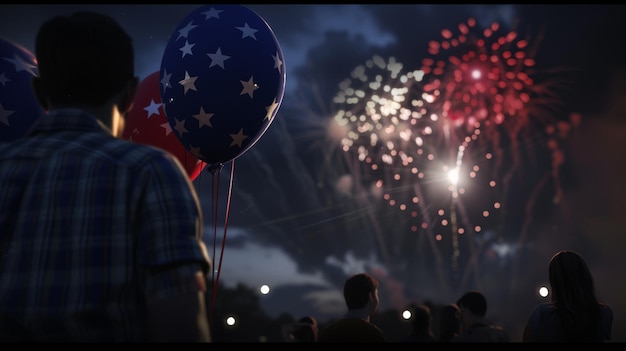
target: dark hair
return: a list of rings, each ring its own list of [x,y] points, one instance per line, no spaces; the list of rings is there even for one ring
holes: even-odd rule
[[[87,12],[78,12],[68,16],[57,16],[45,22],[39,29],[36,39],[35,48],[41,85],[53,105],[64,106],[73,105],[100,106],[120,91],[128,81],[134,77],[134,54],[131,38],[121,26],[112,18],[102,14]]]
[[[555,305],[559,318],[564,340],[569,341],[595,341],[601,338],[599,334],[599,322],[600,304],[596,298],[593,277],[585,261],[581,255],[573,251],[560,251],[553,256],[549,264],[549,279],[552,291],[551,300]]]
[[[487,303],[486,299],[483,294],[477,291],[471,291],[464,294],[456,303],[460,308],[464,308],[468,310],[473,314],[480,317],[484,317],[486,315],[487,307]]]
[[[344,295],[345,301],[349,310],[353,310],[362,308],[366,306],[370,297],[370,293],[373,293],[378,287],[378,281],[368,274],[364,273],[356,274],[347,279],[344,285]]]
[[[410,305],[410,311],[412,312],[411,321],[412,327],[417,331],[426,331],[430,332],[430,328],[432,316],[430,308],[426,305],[419,304],[421,305]]]

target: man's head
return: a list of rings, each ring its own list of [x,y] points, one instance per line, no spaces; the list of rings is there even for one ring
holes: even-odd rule
[[[426,305],[421,304],[419,305],[412,305],[410,308],[413,313],[411,317],[411,322],[414,330],[419,331],[425,331],[430,332],[430,327],[432,319],[431,309]]]
[[[371,314],[374,312],[378,305],[378,281],[371,276],[365,273],[360,273],[352,276],[347,279],[344,285],[344,297],[348,310],[357,310],[366,307],[369,303],[372,308]]]
[[[48,110],[51,106],[66,107],[98,107],[103,105],[125,89],[133,88],[131,83],[135,80],[134,73],[134,55],[132,40],[122,27],[113,19],[102,14],[87,12],[81,12],[66,16],[57,16],[45,22],[40,28],[36,38],[35,51],[38,63],[39,77],[35,77],[33,82],[35,91],[43,107]],[[128,102],[125,96],[117,102],[121,110],[129,109],[134,93],[134,89]]]
[[[483,294],[477,291],[471,291],[464,294],[457,302],[457,304],[461,310],[465,310],[471,312],[474,316],[479,317],[483,317],[486,315],[487,307],[487,303],[486,299]]]

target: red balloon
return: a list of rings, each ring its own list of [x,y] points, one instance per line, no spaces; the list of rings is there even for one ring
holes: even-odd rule
[[[122,138],[135,142],[155,146],[161,148],[176,156],[187,172],[192,182],[196,178],[205,167],[206,163],[200,160],[186,149],[172,130],[165,113],[161,99],[159,86],[160,82],[160,77],[159,70],[149,75],[139,83],[136,94],[133,101],[133,106],[127,114]]]

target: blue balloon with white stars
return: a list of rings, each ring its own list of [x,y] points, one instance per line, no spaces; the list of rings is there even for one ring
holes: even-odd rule
[[[286,76],[283,55],[278,41],[268,23],[253,11],[243,5],[207,5],[198,8],[186,16],[178,25],[169,39],[163,55],[160,71],[160,92],[167,119],[174,132],[186,149],[208,165],[209,169],[214,169],[242,155],[258,141],[273,121],[283,99]]]
[[[7,38],[0,38],[0,142],[8,142],[23,137],[39,118],[46,114],[39,104],[32,89],[32,77],[38,76],[37,62],[35,56],[26,48]]]

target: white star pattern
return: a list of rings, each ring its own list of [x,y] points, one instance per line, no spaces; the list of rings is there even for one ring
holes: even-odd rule
[[[231,146],[235,146],[235,145],[241,148],[243,140],[247,138],[248,136],[243,134],[243,128],[241,128],[237,134],[230,134],[230,135],[233,140],[230,145]]]
[[[1,122],[8,126],[9,124],[8,117],[14,113],[16,111],[6,110],[5,110],[1,103],[0,106],[0,122]]]
[[[156,103],[152,98],[150,103],[151,104],[143,109],[148,112],[148,117],[147,115],[148,120],[152,115],[160,115],[159,108],[162,104],[163,103]]]
[[[185,120],[184,119],[182,120],[175,119],[176,122],[175,125],[174,129],[177,131],[180,136],[182,136],[184,133],[189,132],[185,127],[184,124]]]
[[[219,46],[217,50],[215,53],[207,53],[207,54],[211,59],[211,63],[208,68],[210,68],[216,65],[220,66],[223,70],[224,68],[225,70],[224,61],[230,58],[230,56],[224,55],[222,54],[221,49]]]
[[[168,43],[161,64],[162,79],[160,88],[163,110],[173,131],[185,148],[204,163],[213,164],[227,162],[246,150],[250,144],[256,141],[275,117],[284,91],[284,58],[273,34],[265,21],[243,5],[208,5],[197,9],[177,26]],[[171,77],[171,85],[166,84],[163,80],[169,73]],[[186,48],[182,49],[184,40]],[[186,34],[185,40],[180,38]]]
[[[162,86],[164,91],[168,88],[171,88],[171,82],[170,84],[171,77],[171,73],[167,73],[167,70],[164,70],[163,78],[162,78],[160,82]]]
[[[210,120],[213,116],[215,114],[211,113],[207,113],[205,112],[203,107],[201,105],[199,114],[193,115],[193,117],[197,119],[199,123],[198,124],[198,128],[200,128],[204,125],[207,125],[208,127],[212,127]]]
[[[46,112],[40,105],[32,89],[32,78],[39,76],[36,57],[27,49],[11,41],[0,37],[0,143],[11,141],[24,136],[28,131]],[[233,27],[233,32],[238,32]]]
[[[201,151],[199,147],[194,147],[190,145],[189,152],[197,158],[199,158],[203,155],[201,155]],[[203,162],[199,160],[198,160],[198,162]]]
[[[255,40],[257,40],[255,33],[259,30],[249,27],[248,23],[246,22],[244,25],[244,27],[238,27],[236,28],[242,31],[242,39],[248,37],[250,37],[254,39]]]
[[[281,68],[283,64],[283,63],[279,56],[278,52],[276,52],[276,55],[272,55],[272,57],[274,60],[274,68],[278,69],[279,72],[281,72]]]
[[[252,75],[248,81],[240,81],[243,87],[242,92],[241,90],[240,95],[248,94],[252,99],[253,97],[253,93],[256,89],[260,88],[253,82],[253,78]]]
[[[10,81],[11,80],[7,78],[4,72],[1,74],[0,75],[0,83],[4,86],[6,86],[6,83]]]
[[[186,40],[188,36],[190,31],[195,28],[197,27],[197,25],[193,25],[193,21],[190,21],[185,27],[179,30],[178,31],[179,35],[176,40],[181,39],[179,38],[184,37]]]
[[[24,61],[16,54],[15,54],[13,59],[8,58],[4,58],[5,60],[10,62],[14,64],[16,72],[25,71],[29,72],[29,73],[34,76],[38,76],[37,75],[34,70],[38,67],[37,66]]]
[[[165,136],[169,136],[172,132],[172,129],[170,124],[169,125],[169,122],[164,123],[159,125],[165,129]]]
[[[185,41],[185,45],[179,49],[182,53],[182,54],[183,59],[186,55],[190,55],[193,56],[192,48],[196,45],[195,44],[191,44],[187,41]]]
[[[220,19],[219,14],[224,11],[222,10],[218,10],[212,7],[207,11],[202,12],[203,15],[205,15],[205,20],[207,20],[211,18],[215,18]]]
[[[274,112],[278,106],[276,99],[274,99],[271,105],[267,106],[266,107],[266,112],[265,119],[271,121],[272,118],[274,114]]]
[[[183,86],[184,86],[184,92],[185,96],[188,91],[188,90],[192,90],[197,91],[197,89],[195,85],[195,82],[198,77],[190,77],[188,72],[186,70],[185,74],[185,78],[178,83]]]

